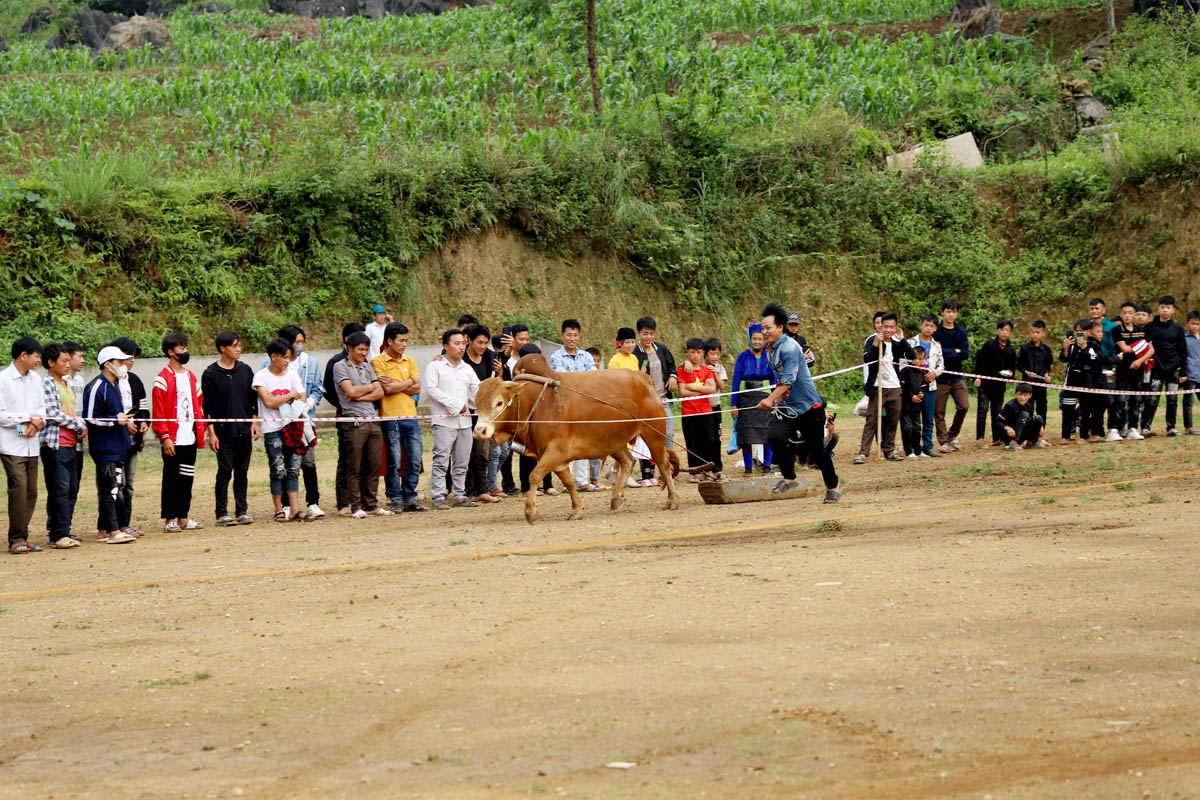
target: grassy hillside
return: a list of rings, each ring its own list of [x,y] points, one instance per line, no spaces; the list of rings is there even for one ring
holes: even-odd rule
[[[1172,244],[1160,224],[1169,211],[1132,198],[1148,181],[1181,193],[1163,203],[1187,204],[1197,166],[1195,25],[1130,22],[1097,74],[1085,69],[1079,49],[1103,23],[1102,6],[1022,1],[996,40],[961,42],[921,21],[945,10],[935,3],[865,3],[852,0],[653,4],[636,0],[599,2],[599,57],[605,113],[591,113],[578,3],[515,2],[427,17],[321,21],[321,38],[275,37],[290,21],[258,10],[193,17],[185,7],[167,19],[174,41],[168,48],[96,55],[82,49],[51,51],[3,31],[11,49],[0,58],[0,176],[0,289],[0,335],[24,332],[96,342],[120,329],[152,342],[169,326],[206,334],[232,320],[255,342],[286,320],[306,321],[327,342],[337,324],[383,296],[432,333],[461,308],[454,285],[489,278],[447,266],[446,247],[499,225],[550,260],[515,269],[490,296],[495,316],[524,315],[543,325],[569,310],[529,293],[557,268],[599,259],[613,265],[610,295],[593,294],[591,304],[637,313],[638,286],[670,303],[664,314],[732,331],[764,291],[783,293],[805,310],[825,308],[830,353],[853,349],[865,304],[894,305],[911,317],[947,293],[970,303],[969,324],[984,331],[999,313],[1057,309],[1086,292],[1127,283],[1144,297],[1169,286],[1187,297],[1194,280],[1192,251],[1174,246],[1172,270],[1149,268]],[[882,157],[907,141],[967,131],[984,143],[989,166],[969,177],[935,166],[914,177],[886,172]],[[1059,89],[1064,79],[1088,80],[1121,126],[1117,159],[1105,159],[1098,136],[1083,136]],[[1122,248],[1107,243],[1114,211],[1137,206],[1147,218]]]

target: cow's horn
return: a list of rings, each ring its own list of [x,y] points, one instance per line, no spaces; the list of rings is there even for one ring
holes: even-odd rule
[[[516,381],[510,381],[504,381],[504,388],[508,390],[515,390],[520,388],[522,384]]]

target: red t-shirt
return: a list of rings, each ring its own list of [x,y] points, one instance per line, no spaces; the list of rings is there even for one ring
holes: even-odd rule
[[[707,366],[703,365],[696,367],[689,374],[686,365],[678,367],[677,376],[679,384],[692,384],[696,386],[701,386],[709,380],[714,378],[713,374]],[[713,410],[708,396],[692,396],[683,400],[681,404],[683,415],[702,414],[709,414]]]

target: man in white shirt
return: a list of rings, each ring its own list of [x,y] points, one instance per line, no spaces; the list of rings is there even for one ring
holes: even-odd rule
[[[902,362],[913,359],[913,352],[907,341],[897,335],[897,315],[889,312],[880,316],[880,331],[864,343],[863,362],[867,365],[868,373],[864,391],[869,401],[859,454],[853,459],[855,464],[865,464],[877,431],[880,394],[883,402],[882,434],[880,444],[883,456],[889,461],[903,461],[905,457],[895,451],[895,440],[901,413],[902,401],[898,371]],[[878,392],[877,381],[882,388],[882,392]]]
[[[581,326],[577,319],[568,319],[562,322],[561,333],[563,347],[553,353],[549,361],[550,368],[556,372],[584,372],[596,370],[595,361],[591,354],[579,349],[581,334]],[[589,480],[589,462],[585,460],[575,460],[570,464],[577,490],[583,492],[601,492],[600,487]]]
[[[39,552],[43,549],[28,542],[28,529],[37,500],[39,451],[39,433],[45,424],[45,404],[42,378],[34,371],[39,366],[41,347],[37,340],[24,335],[12,344],[12,363],[0,373],[0,457],[7,479],[9,530],[8,534],[9,552],[13,554]]]
[[[938,326],[938,318],[930,313],[921,318],[919,334],[908,340],[909,346],[914,348],[918,345],[922,346],[926,351],[924,381],[924,398],[922,412],[922,450],[918,455],[922,457],[941,457],[933,445],[934,421],[936,407],[937,385],[937,377],[944,370],[945,366],[941,345],[932,337]]]
[[[435,510],[448,510],[452,506],[446,502],[446,476],[448,463],[452,457],[451,491],[453,495],[453,507],[473,507],[479,505],[466,496],[466,473],[472,446],[472,429],[470,412],[479,383],[478,375],[463,359],[467,343],[466,335],[457,330],[448,330],[442,336],[444,358],[430,362],[426,372],[426,390],[432,401],[432,418],[433,457],[431,486]]]
[[[369,339],[369,345],[368,362],[384,350],[384,333],[387,325],[395,320],[388,312],[383,304],[376,304],[372,309],[374,321],[366,326],[365,331]]]

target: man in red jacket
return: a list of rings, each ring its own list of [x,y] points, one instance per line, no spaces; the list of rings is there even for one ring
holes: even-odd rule
[[[163,465],[161,500],[161,516],[165,519],[165,532],[176,532],[202,529],[202,525],[189,517],[197,448],[204,447],[206,424],[204,420],[201,390],[196,376],[184,366],[190,358],[187,335],[181,333],[172,333],[163,338],[162,348],[170,363],[155,378],[152,391],[153,430],[161,442]]]

